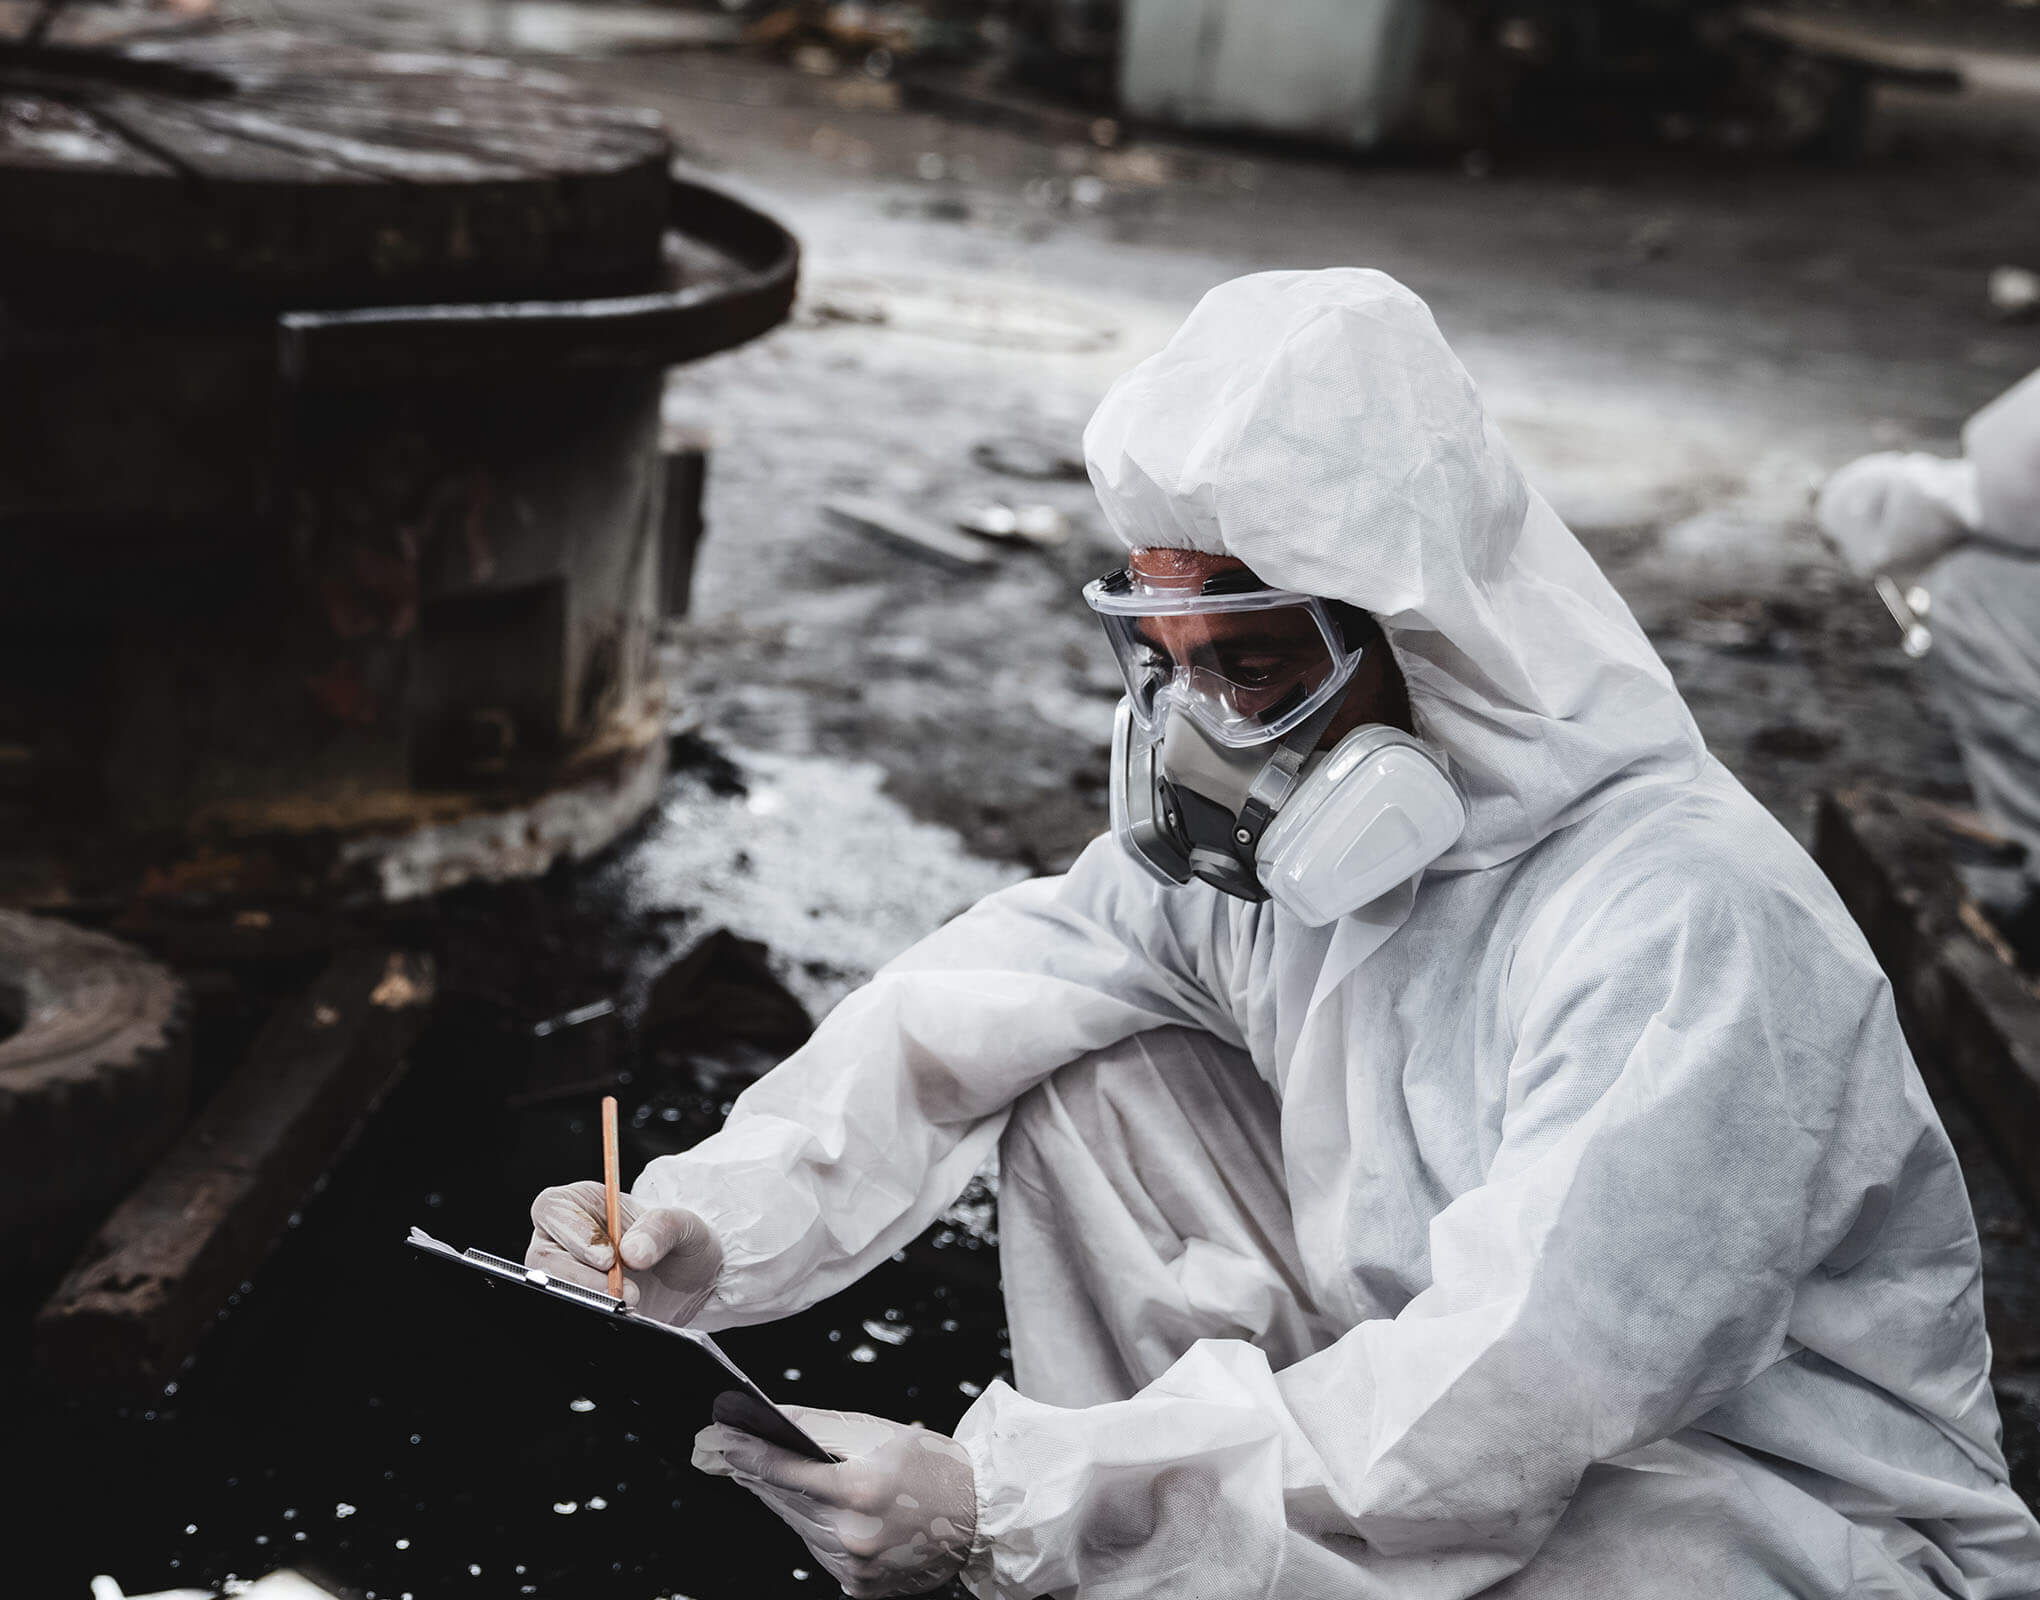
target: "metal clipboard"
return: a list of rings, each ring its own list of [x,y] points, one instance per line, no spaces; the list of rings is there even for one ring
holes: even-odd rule
[[[728,1356],[709,1334],[693,1328],[673,1326],[641,1315],[606,1293],[556,1279],[540,1270],[477,1249],[459,1250],[412,1226],[407,1242],[415,1249],[477,1271],[497,1283],[514,1285],[605,1319],[610,1331],[642,1329],[646,1335],[677,1341],[702,1353],[720,1369],[720,1380],[728,1386],[715,1403],[716,1418],[815,1461],[833,1462],[839,1459],[823,1448],[780,1408]]]

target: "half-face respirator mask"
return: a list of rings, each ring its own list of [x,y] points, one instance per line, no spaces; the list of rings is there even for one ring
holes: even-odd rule
[[[1313,597],[1267,587],[1243,568],[1202,580],[1151,579],[1123,569],[1086,586],[1084,599],[1099,614],[1128,689],[1115,720],[1110,789],[1111,823],[1118,842],[1151,876],[1173,887],[1197,878],[1249,902],[1271,899],[1310,926],[1328,925],[1412,877],[1450,848],[1465,828],[1465,804],[1440,759],[1412,735],[1381,725],[1360,726],[1322,753],[1316,745],[1338,715],[1375,628],[1366,614]]]

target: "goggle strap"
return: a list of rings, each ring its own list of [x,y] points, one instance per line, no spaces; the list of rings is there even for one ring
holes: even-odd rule
[[[1215,574],[1204,582],[1200,593],[1206,596],[1240,594],[1272,589],[1273,587],[1246,568],[1231,569]]]

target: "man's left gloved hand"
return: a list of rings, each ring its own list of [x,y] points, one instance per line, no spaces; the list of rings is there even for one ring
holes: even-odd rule
[[[819,1444],[842,1459],[835,1464],[814,1462],[719,1421],[697,1434],[692,1464],[706,1473],[730,1476],[761,1498],[801,1536],[816,1559],[854,1600],[925,1592],[958,1575],[970,1555],[976,1528],[976,1490],[969,1456],[961,1444],[946,1435],[868,1415],[788,1406],[783,1408]]]

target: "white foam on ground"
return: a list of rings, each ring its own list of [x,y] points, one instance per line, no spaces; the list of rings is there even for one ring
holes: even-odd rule
[[[632,855],[632,896],[642,910],[689,909],[702,930],[717,926],[768,944],[784,982],[819,1016],[889,959],[984,895],[1026,876],[1023,869],[974,857],[952,830],[919,820],[882,792],[884,772],[874,764],[730,749],[726,753],[740,768],[749,793],[724,797],[684,778],[669,789],[651,836]]]
[[[231,1579],[224,1593],[249,1600],[339,1600],[336,1596],[294,1571],[282,1569],[252,1581]],[[113,1577],[101,1574],[91,1580],[92,1600],[217,1600],[221,1592],[210,1589],[181,1589],[154,1592],[146,1595],[128,1595]]]

